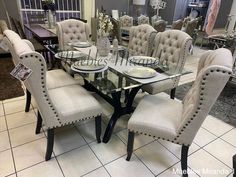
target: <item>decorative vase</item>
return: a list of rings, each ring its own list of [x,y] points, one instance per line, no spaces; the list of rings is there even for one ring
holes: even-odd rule
[[[100,56],[108,56],[109,52],[110,52],[111,44],[108,38],[108,34],[103,34],[105,35],[98,35],[97,43],[97,47],[98,53]]]
[[[53,26],[54,22],[54,18],[53,14],[51,10],[49,10],[48,9],[47,14],[48,27],[50,30]]]

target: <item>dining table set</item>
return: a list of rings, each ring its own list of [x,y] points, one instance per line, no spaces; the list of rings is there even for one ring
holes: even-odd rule
[[[108,124],[102,142],[107,143],[111,137],[113,130],[118,119],[123,115],[132,113],[134,111],[133,102],[136,95],[143,86],[148,84],[161,82],[169,79],[173,79],[192,72],[188,71],[177,72],[176,70],[170,68],[164,63],[159,62],[158,58],[146,56],[131,56],[126,48],[122,46],[118,46],[118,52],[113,52],[113,48],[111,46],[111,52],[106,56],[100,56],[98,53],[97,47],[88,41],[84,42],[68,43],[69,50],[61,51],[54,51],[56,59],[71,69],[68,73],[78,74],[84,79],[84,86],[87,90],[95,92],[107,101],[115,109]],[[124,95],[125,99],[121,99]]]

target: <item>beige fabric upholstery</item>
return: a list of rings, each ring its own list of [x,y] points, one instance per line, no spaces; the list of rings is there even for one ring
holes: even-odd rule
[[[6,22],[4,20],[0,20],[0,34],[3,34],[4,31],[8,29]]]
[[[149,24],[149,17],[142,15],[138,17],[138,25],[147,24]]]
[[[181,73],[183,69],[190,47],[192,43],[192,41],[191,37],[187,34],[179,30],[167,30],[167,31],[160,33],[157,34],[154,42],[154,46],[155,50],[154,49],[153,57],[155,57],[159,58],[161,63],[166,63],[171,73]],[[168,89],[171,89],[177,87],[180,78],[178,77],[176,78],[175,78],[163,81],[164,82],[155,83],[143,86],[142,89],[150,94],[154,94],[162,92]]]
[[[12,58],[15,65],[17,65],[19,62],[20,61],[16,53],[21,54],[22,54],[30,50],[33,50],[34,52],[34,48],[31,42],[27,40],[21,40],[21,39],[18,34],[13,31],[9,30],[5,30],[4,33],[5,37],[4,40],[8,47],[11,54],[12,54]],[[78,80],[76,80],[73,78],[68,74],[62,70],[61,69],[57,69],[55,70],[47,71],[46,73],[47,81],[47,85],[48,89],[51,89],[60,87],[64,86],[69,85],[79,84],[81,82]],[[26,88],[30,91],[30,89],[26,84]],[[15,48],[13,47],[16,46]]]
[[[194,19],[192,20],[187,22],[186,26],[187,27],[183,30],[192,37],[193,37],[195,31],[194,31],[197,27],[198,23],[198,19]]]
[[[59,127],[79,121],[92,118],[102,114],[101,108],[99,104],[85,89],[78,85],[71,85],[52,89],[48,90],[47,81],[48,77],[46,77],[47,69],[45,60],[42,55],[36,52],[29,48],[22,49],[23,42],[22,40],[22,45],[14,45],[14,50],[15,50],[20,62],[31,69],[32,69],[33,73],[25,82],[30,88],[31,93],[34,97],[37,104],[45,125],[47,129]]]
[[[61,22],[58,22],[56,26],[57,26],[57,33],[59,42],[59,46],[60,50],[66,50],[70,48],[67,43],[71,43],[81,41],[87,41],[89,40],[90,30],[89,25],[81,21],[73,19],[69,19]]]
[[[156,33],[155,29],[151,26],[147,24],[142,25],[136,26],[131,27],[130,32],[130,38],[128,46],[129,51],[130,55],[137,55],[150,56],[152,51],[153,43]]]
[[[183,22],[180,18],[180,20],[174,21],[171,28],[177,30],[181,30],[183,26]]]
[[[182,103],[178,101],[169,99],[168,97],[162,97],[158,95],[149,95],[144,97],[139,104],[128,123],[128,129],[131,131],[157,137],[174,143],[189,146],[192,142],[196,134],[217,98],[225,86],[232,72],[233,60],[231,52],[226,49],[219,49],[217,50],[208,52],[202,56],[199,62],[199,67],[197,76],[195,82],[185,97]]]
[[[132,27],[133,25],[133,17],[127,16],[129,15],[125,15],[121,17],[120,18],[120,23],[121,27]]]
[[[167,22],[163,20],[159,20],[155,22],[154,22],[153,26],[154,28],[157,32],[161,32],[165,31],[166,27],[166,24]]]

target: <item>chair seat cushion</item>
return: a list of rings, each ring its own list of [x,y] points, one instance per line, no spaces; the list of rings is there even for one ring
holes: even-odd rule
[[[165,91],[169,89],[172,89],[174,85],[174,81],[172,79],[169,79],[165,80],[161,82],[154,83],[145,85],[142,88],[142,90],[148,92],[150,94],[155,94]]]
[[[82,87],[78,85],[69,85],[71,86],[67,86],[49,90],[48,92],[51,100],[53,104],[59,115],[59,119],[61,120],[62,124],[66,124],[71,123],[76,121],[74,120],[83,120],[92,118],[102,114],[102,110],[100,105],[96,99],[88,92]]]
[[[179,125],[178,123],[181,118],[182,112],[182,107],[183,107],[181,102],[170,99],[167,97],[162,96],[158,95],[146,95],[140,102],[135,111],[131,117],[128,123],[128,129],[131,131],[137,132],[153,136],[158,137],[164,138],[168,140],[173,140],[177,135],[177,130]]]
[[[63,70],[61,69],[57,69],[55,70],[51,70],[46,72],[47,88],[48,89],[50,90],[51,89],[57,88],[65,86],[78,84],[81,82],[78,80],[76,80],[71,76]]]

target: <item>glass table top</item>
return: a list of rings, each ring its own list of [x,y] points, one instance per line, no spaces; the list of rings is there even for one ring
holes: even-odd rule
[[[169,79],[175,79],[180,76],[186,74],[191,73],[191,71],[183,70],[180,74],[180,72],[170,68],[165,64],[156,64],[149,67],[156,70],[157,74],[155,77],[146,79],[141,79],[130,77],[123,72],[131,68],[140,67],[135,64],[130,63],[128,60],[120,57],[109,54],[108,57],[97,57],[88,56],[85,52],[83,57],[77,57],[77,58],[72,55],[70,55],[74,57],[58,57],[58,53],[56,53],[57,57],[61,59],[63,64],[75,71],[73,72],[79,74],[87,82],[100,91],[104,94],[109,94],[113,92],[118,92],[123,90],[127,90],[147,84],[150,84],[156,82],[160,82]],[[94,58],[98,58],[93,61],[99,61],[106,64],[108,67],[98,72],[75,72],[78,70],[74,70],[72,66],[74,66],[75,62],[89,59],[90,62]]]

